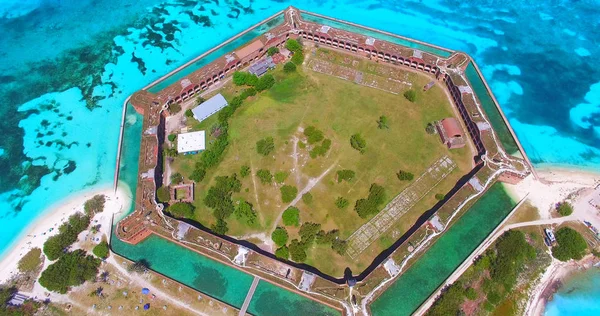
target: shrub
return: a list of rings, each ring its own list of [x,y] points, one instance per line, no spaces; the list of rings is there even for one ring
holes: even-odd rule
[[[100,260],[90,255],[86,255],[85,251],[81,250],[76,250],[62,256],[58,261],[50,265],[47,269],[43,271],[39,280],[40,285],[51,291],[66,294],[70,287],[80,285],[87,281],[93,280],[98,272]]]
[[[344,209],[349,205],[349,201],[346,199],[342,197],[338,197],[335,202],[335,204],[338,209]]]
[[[243,178],[248,177],[246,176],[250,175],[250,171],[251,171],[249,166],[245,165],[240,168],[240,176]]]
[[[361,154],[365,152],[366,145],[366,141],[364,140],[360,134],[354,134],[353,136],[352,134],[350,141],[352,148],[353,148],[359,151]]]
[[[284,72],[289,73],[296,71],[296,64],[292,62],[287,62],[284,66],[283,68]]]
[[[407,91],[403,94],[406,99],[411,102],[415,102],[417,97],[416,92],[416,91],[411,89]]]
[[[206,174],[206,170],[202,168],[196,168],[189,177],[189,179],[195,182],[200,182],[204,179]]]
[[[166,210],[168,213],[177,218],[192,218],[194,214],[194,210],[195,208],[192,204],[184,202],[178,202],[169,206]]]
[[[374,183],[370,188],[368,198],[364,199],[357,200],[355,206],[355,210],[361,218],[365,218],[372,214],[375,214],[379,212],[381,206],[385,200],[385,192],[384,188]]]
[[[587,244],[584,238],[576,231],[567,227],[559,229],[556,233],[556,240],[558,245],[552,248],[552,255],[557,259],[561,261],[567,261],[571,259],[579,260],[583,257],[587,248]]]
[[[270,74],[266,74],[259,78],[259,79],[255,87],[257,91],[262,91],[270,89],[270,88],[274,85],[275,81],[274,77]]]
[[[182,183],[184,180],[183,176],[178,172],[171,174],[170,179],[171,183],[178,184]]]
[[[100,213],[104,211],[105,201],[105,196],[103,195],[95,195],[95,196],[85,202],[84,207],[85,214],[89,216],[92,216],[98,213]]]
[[[276,245],[280,247],[285,245],[287,243],[289,235],[288,234],[287,230],[283,227],[277,227],[273,232],[271,236],[272,240],[274,241]]]
[[[298,192],[297,188],[295,186],[287,185],[283,185],[280,189],[282,200],[284,203],[288,203],[293,201],[296,197]]]
[[[313,198],[312,194],[309,192],[308,192],[303,195],[302,196],[302,200],[305,204],[309,205],[312,204]]]
[[[294,39],[288,39],[286,42],[285,47],[289,50],[293,52],[300,51],[302,50],[302,47],[298,41]]]
[[[377,122],[378,124],[378,128],[381,129],[389,129],[388,122],[388,120],[386,116],[382,115]]]
[[[355,173],[353,170],[345,169],[343,170],[341,170],[337,171],[337,182],[340,183],[343,181],[345,181],[349,182],[354,179],[355,175]]]
[[[109,255],[109,247],[108,243],[104,240],[101,242],[93,248],[92,253],[93,251],[93,254],[102,259],[106,259]]]
[[[241,219],[239,218],[245,217],[247,222],[247,224],[253,224],[256,220],[257,215],[255,210],[253,209],[253,205],[250,203],[246,201],[241,201],[239,205],[237,207],[235,211],[236,218]]]
[[[268,137],[258,141],[256,144],[257,152],[262,155],[265,156],[269,155],[274,149],[274,141],[272,137]]]
[[[294,206],[290,206],[283,212],[282,217],[284,225],[289,226],[298,226],[299,224],[299,216],[300,210]]]
[[[275,256],[278,258],[287,260],[289,257],[289,250],[287,246],[283,246],[275,250]]]
[[[42,263],[41,248],[33,248],[24,256],[19,260],[18,265],[18,269],[22,272],[32,272],[36,270]]]
[[[272,56],[279,52],[279,48],[275,47],[270,47],[267,51],[267,55],[270,56]]]
[[[179,113],[182,109],[181,105],[178,103],[171,103],[173,104],[169,105],[169,112],[173,114]]]
[[[324,136],[322,131],[317,129],[313,126],[309,126],[305,128],[303,132],[306,137],[309,144],[314,144],[324,139]]]
[[[568,202],[563,202],[559,204],[557,208],[558,213],[562,216],[568,216],[572,214],[573,213],[573,209],[571,204]]]
[[[291,259],[296,262],[303,262],[305,261],[307,256],[306,253],[305,245],[296,239],[293,239],[289,247],[289,252],[291,256]]]
[[[445,197],[445,195],[440,193],[436,193],[438,194],[435,194],[435,199],[440,201],[444,199]]]
[[[426,133],[431,135],[436,133],[436,129],[434,125],[435,124],[429,123],[428,123],[426,127]]]
[[[164,203],[168,202],[170,199],[170,192],[168,187],[160,186],[162,187],[159,187],[156,193],[157,198],[159,202]]]
[[[272,175],[269,170],[261,169],[259,169],[256,174],[260,180],[262,184],[270,184],[272,181],[273,176]]]
[[[169,134],[171,135],[167,135],[169,136],[167,137],[170,142],[174,142],[177,138],[177,135],[175,134]]]
[[[400,170],[397,174],[398,179],[402,181],[410,181],[414,179],[414,175],[411,173],[406,171]]]
[[[191,109],[187,109],[185,112],[185,116],[189,118],[193,117],[194,116],[192,111]]]
[[[287,172],[283,171],[280,171],[275,173],[274,178],[277,183],[284,183],[287,178],[289,174]]]

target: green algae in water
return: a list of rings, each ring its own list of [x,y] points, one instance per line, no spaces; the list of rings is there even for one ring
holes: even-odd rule
[[[402,275],[376,300],[371,305],[372,315],[409,315],[415,311],[451,274],[494,229],[506,216],[513,209],[516,204],[507,194],[504,190],[501,183],[495,183],[456,223],[433,244],[429,250]]]
[[[152,235],[137,245],[131,245],[123,242],[113,235],[111,246],[115,252],[135,261],[145,259],[149,264],[151,269],[219,300],[238,308],[242,306],[253,279],[250,275],[197,253],[158,236]]]
[[[507,153],[513,155],[519,153],[519,149],[515,141],[499,111],[495,105],[484,84],[481,78],[478,74],[473,64],[470,61],[465,73],[467,78],[471,84],[474,92],[477,96],[481,103],[491,124],[494,129]]]
[[[340,312],[332,308],[295,293],[291,292],[265,281],[260,281],[253,296],[248,309],[248,313],[261,316],[298,315],[340,315]]]

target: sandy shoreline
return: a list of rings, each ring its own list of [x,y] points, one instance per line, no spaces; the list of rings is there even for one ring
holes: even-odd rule
[[[0,258],[0,284],[11,278],[17,271],[18,261],[31,249],[36,247],[41,249],[45,241],[51,236],[55,235],[58,231],[58,227],[72,215],[77,212],[83,212],[83,208],[86,201],[95,195],[100,194],[106,196],[105,209],[103,215],[118,213],[130,206],[131,200],[131,195],[128,189],[120,187],[114,192],[112,186],[106,186],[89,190],[83,191],[73,195],[49,207],[39,215],[37,219],[29,225],[17,239],[2,254]]]

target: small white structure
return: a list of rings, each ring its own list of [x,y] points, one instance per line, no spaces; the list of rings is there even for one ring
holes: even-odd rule
[[[229,104],[221,94],[218,94],[202,103],[193,109],[192,111],[194,118],[200,122],[217,112]]]
[[[184,133],[178,134],[177,139],[177,150],[179,154],[194,154],[199,152],[205,150],[205,131],[195,131],[197,132]]]

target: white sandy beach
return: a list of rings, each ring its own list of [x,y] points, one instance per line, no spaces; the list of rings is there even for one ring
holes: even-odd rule
[[[40,215],[38,219],[30,225],[24,232],[10,247],[7,251],[2,254],[0,265],[0,284],[8,280],[17,273],[17,266],[20,259],[31,249],[36,247],[42,249],[45,241],[51,236],[56,234],[59,226],[73,214],[77,212],[83,212],[85,202],[94,196],[100,194],[106,196],[106,200],[104,212],[95,216],[105,219],[110,219],[113,214],[126,210],[130,207],[131,199],[131,195],[128,190],[120,187],[114,192],[112,186],[108,187],[109,186],[81,192],[74,195],[50,207]],[[102,221],[102,232],[108,234],[110,221]]]

